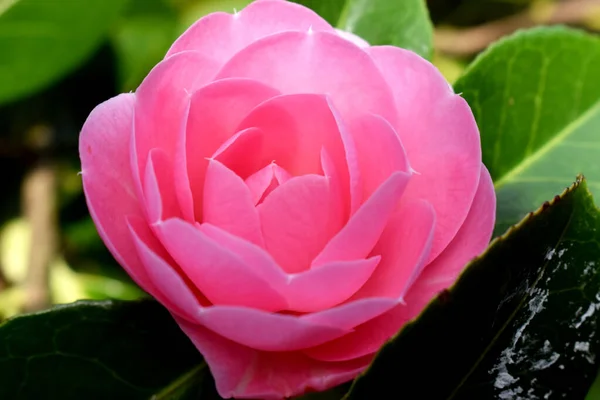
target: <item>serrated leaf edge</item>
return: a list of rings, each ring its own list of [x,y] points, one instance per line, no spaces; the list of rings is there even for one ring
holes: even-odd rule
[[[590,196],[592,196],[585,184],[585,178],[583,174],[579,174],[573,184],[566,188],[552,199],[543,203],[538,209],[529,213],[519,222],[511,227],[503,234],[493,239],[485,250],[479,255],[468,262],[452,285],[443,292],[452,292],[470,267],[486,256],[490,249],[498,243],[505,241],[514,231],[518,230],[534,218],[542,213],[547,209],[561,200],[569,193],[583,185],[583,187]],[[396,334],[395,334],[382,345],[375,355],[370,365],[354,379],[350,388],[341,400],[348,400],[356,382],[368,373],[372,364],[387,345],[397,339],[404,331],[415,323],[428,308],[440,298],[439,294],[430,300],[430,301],[421,311],[417,316],[404,324]],[[450,399],[455,395],[452,392]]]

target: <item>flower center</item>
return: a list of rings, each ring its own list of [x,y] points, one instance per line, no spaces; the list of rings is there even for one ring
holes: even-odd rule
[[[251,193],[255,205],[258,205],[263,202],[268,195],[274,190],[292,177],[288,172],[273,161],[273,162],[248,177],[245,182]]]

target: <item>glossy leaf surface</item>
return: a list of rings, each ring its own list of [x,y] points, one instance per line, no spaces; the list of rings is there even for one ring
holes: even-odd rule
[[[455,90],[462,93],[474,112],[481,133],[483,160],[493,177],[498,198],[496,235],[500,234],[545,200],[559,193],[572,182],[572,177],[580,173],[585,174],[590,189],[596,197],[600,197],[600,92],[600,38],[578,31],[562,27],[545,27],[520,32],[491,46],[467,69],[463,77],[456,82]]]
[[[393,45],[411,50],[426,58],[430,58],[432,54],[433,42],[433,27],[429,17],[428,11],[424,0],[330,0],[326,1],[314,0],[293,0],[296,2],[312,8],[330,23],[340,29],[351,32],[363,38],[372,45]]]
[[[366,399],[374,390],[391,398],[399,398],[408,393],[419,393],[419,398],[464,400],[471,399],[563,398],[576,399],[584,398],[596,375],[600,361],[600,338],[597,334],[600,304],[600,215],[584,182],[578,181],[573,187],[529,216],[505,235],[495,240],[486,252],[471,263],[452,288],[440,294],[415,321],[405,326],[394,339],[384,346],[374,362],[362,377],[356,381],[346,399]]]
[[[199,399],[218,399],[206,366],[197,350],[180,330],[166,310],[153,300],[127,302],[121,301],[85,301],[57,307],[47,311],[17,317],[0,324],[0,373],[2,384],[0,388],[0,398],[15,400],[42,399],[78,400],[83,399],[101,400],[110,399],[136,400],[159,399]]]

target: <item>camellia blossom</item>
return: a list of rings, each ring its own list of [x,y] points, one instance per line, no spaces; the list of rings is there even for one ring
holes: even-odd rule
[[[495,197],[491,178],[482,163],[479,133],[470,108],[429,62],[409,51],[389,46],[370,46],[358,37],[337,31],[310,9],[281,0],[258,0],[235,14],[214,13],[201,18],[176,40],[164,58],[133,93],[121,94],[97,106],[87,119],[80,136],[83,183],[89,209],[102,239],[122,266],[140,286],[164,305],[203,355],[215,379],[217,390],[225,398],[282,398],[313,390],[324,390],[354,378],[370,364],[376,351],[408,321],[417,316],[431,299],[454,282],[467,262],[486,248],[494,225]]]

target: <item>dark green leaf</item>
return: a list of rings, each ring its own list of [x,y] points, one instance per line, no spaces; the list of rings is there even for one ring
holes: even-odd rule
[[[116,51],[118,59],[118,71],[121,90],[126,91],[135,90],[151,69],[163,58],[170,46],[177,37],[177,20],[178,16],[175,10],[162,0],[154,0],[150,2],[146,0],[132,0],[124,18],[119,21],[111,36],[112,43]]]
[[[600,338],[597,334],[600,304],[600,216],[584,181],[578,181],[575,185],[494,241],[486,252],[470,264],[453,287],[438,296],[415,321],[406,325],[395,338],[384,346],[366,373],[354,383],[347,399],[381,398],[372,393],[385,393],[387,398],[401,398],[409,394],[418,394],[419,399],[553,399],[557,398],[582,399],[595,379],[600,361]]]
[[[590,390],[587,395],[586,400],[596,400],[600,399],[600,373],[596,378],[596,379]]]
[[[373,45],[392,45],[412,50],[426,58],[431,58],[433,43],[433,29],[424,0],[332,0],[328,1],[316,0],[293,0],[297,2],[311,8],[333,25],[340,29],[351,32],[361,37]]]
[[[461,92],[472,108],[481,132],[484,162],[489,169],[494,180],[498,199],[496,234],[500,234],[543,201],[568,186],[573,176],[585,172],[592,193],[600,198],[600,67],[600,39],[585,33],[561,27],[534,29],[518,33],[492,46],[479,57],[456,83],[455,90]]]
[[[179,34],[181,33],[197,20],[210,13],[219,12],[223,12],[232,13],[237,10],[241,10],[254,0],[212,0],[188,1],[170,0],[170,2],[176,5],[179,5],[180,15],[178,27]]]
[[[0,398],[13,400],[52,399],[94,400],[179,399],[201,399],[220,399],[215,393],[211,378],[201,356],[189,340],[179,329],[167,311],[154,301],[138,301],[132,302],[104,301],[96,302],[87,301],[56,307],[48,311],[17,317],[0,325]]]
[[[59,1],[37,0],[0,0],[0,103],[7,102],[32,93],[46,86],[75,68],[92,53],[123,9],[127,0],[67,0]]]

